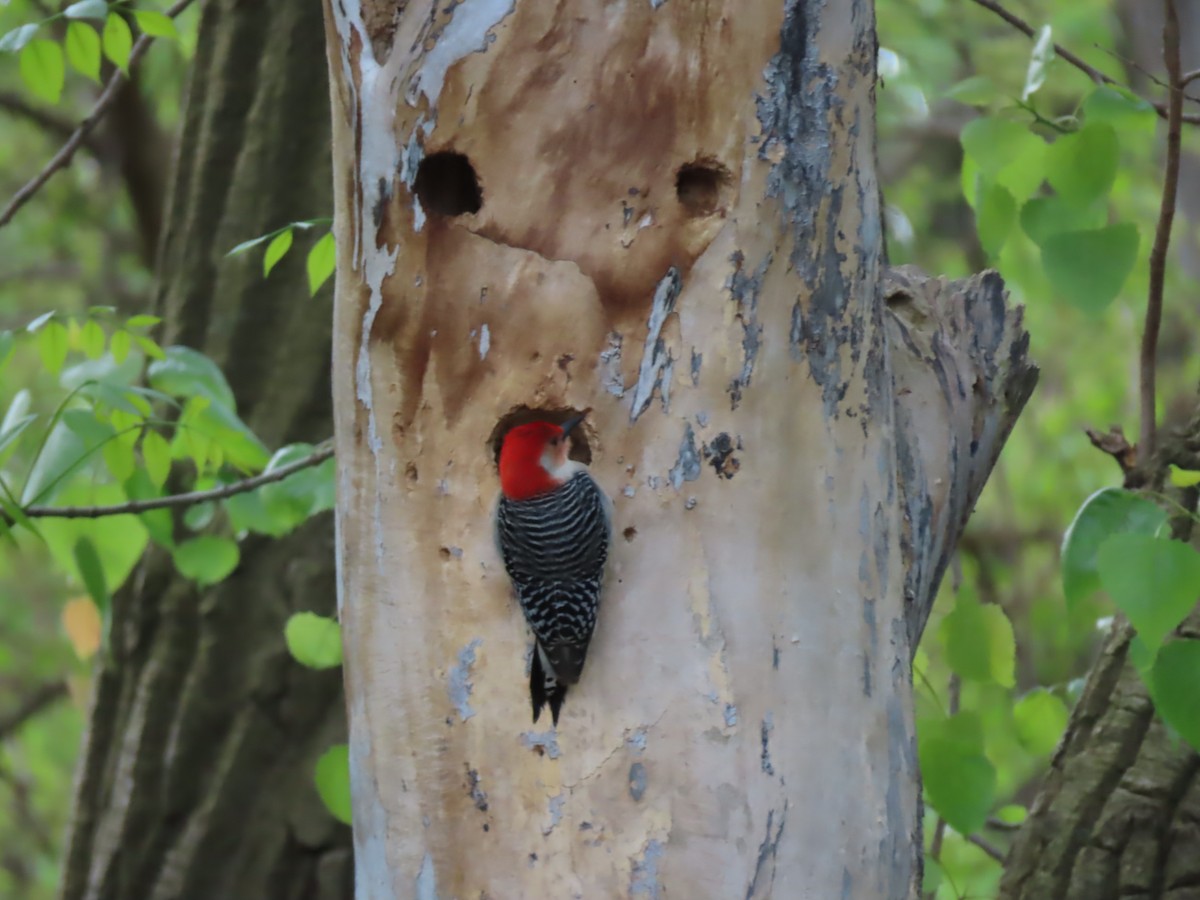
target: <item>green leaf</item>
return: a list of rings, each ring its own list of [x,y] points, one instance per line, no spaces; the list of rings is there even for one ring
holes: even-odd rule
[[[99,36],[92,26],[80,21],[72,21],[68,23],[64,42],[66,58],[75,69],[86,77],[98,83],[100,79],[101,45]]]
[[[97,359],[103,355],[106,341],[104,331],[96,321],[88,319],[82,328],[80,337],[82,350],[89,359]]]
[[[1151,652],[1155,652],[1195,605],[1200,594],[1200,552],[1182,542],[1136,534],[1117,534],[1106,539],[1100,546],[1097,557],[1098,570],[1103,588],[1136,628],[1138,635]]]
[[[1194,748],[1200,751],[1200,690],[1196,690],[1200,682],[1200,640],[1176,640],[1162,647],[1154,664],[1149,681],[1149,685],[1156,709],[1166,723],[1183,737]]]
[[[993,802],[996,788],[996,771],[983,752],[982,728],[974,713],[964,712],[945,720],[925,722],[918,736],[920,764],[925,791],[931,806],[952,827],[961,834],[966,835],[976,832],[983,826]]]
[[[171,465],[170,446],[164,437],[156,431],[148,429],[143,433],[141,448],[142,456],[150,481],[157,487],[162,487],[168,477]]]
[[[1126,223],[1095,230],[1062,233],[1048,237],[1042,245],[1042,263],[1052,287],[1071,304],[1089,313],[1098,313],[1104,310],[1119,293],[1136,260],[1139,238],[1136,226]]]
[[[1200,484],[1200,471],[1182,469],[1172,463],[1169,467],[1169,481],[1174,486],[1183,488],[1195,486]]]
[[[975,75],[957,83],[946,92],[946,96],[966,105],[979,106],[986,106],[995,100],[999,95],[991,79],[983,75]]]
[[[265,486],[260,491],[266,504],[275,516],[288,522],[286,530],[290,530],[311,516],[334,507],[336,490],[335,485],[335,460],[329,459],[319,465],[300,470],[277,483]],[[308,444],[294,444],[280,449],[274,454],[263,472],[268,473],[309,457],[315,448]]]
[[[137,467],[135,456],[131,448],[122,440],[111,440],[104,444],[101,451],[106,466],[116,481],[123,482],[132,476]]]
[[[206,453],[211,457],[218,452],[226,463],[244,472],[260,471],[269,459],[269,453],[261,441],[237,416],[232,410],[220,405],[211,404],[194,415],[189,429],[192,433],[189,439],[209,445]]]
[[[61,323],[57,321],[49,321],[37,334],[37,348],[44,367],[52,374],[57,374],[62,367],[67,354],[69,341],[67,328]]]
[[[152,327],[162,322],[161,317],[143,314],[132,316],[126,323],[126,327],[135,328]]]
[[[1020,699],[1013,708],[1014,723],[1018,740],[1033,755],[1048,755],[1054,750],[1066,727],[1068,711],[1061,699],[1043,688],[1037,688]]]
[[[166,354],[158,344],[147,336],[139,334],[131,334],[132,339],[142,350],[147,356],[155,360],[162,360],[166,359]]]
[[[36,39],[26,44],[20,52],[19,69],[22,79],[31,92],[37,97],[51,104],[55,104],[59,101],[65,81],[65,66],[62,49],[56,42],[44,39]]]
[[[1011,193],[1003,185],[991,183],[985,187],[975,207],[977,232],[981,244],[986,252],[993,257],[999,254],[1016,220],[1016,203]]]
[[[1166,524],[1167,514],[1153,502],[1135,493],[1121,489],[1106,488],[1091,495],[1081,506],[1064,536],[1061,554],[1061,564],[1064,595],[1069,609],[1085,600],[1100,588],[1097,559],[1098,550],[1108,537],[1117,534],[1154,535]]]
[[[133,41],[131,30],[125,19],[117,13],[109,13],[105,20],[102,36],[102,45],[105,56],[115,65],[128,75],[128,63]]]
[[[293,242],[293,230],[288,228],[278,234],[268,245],[264,254],[263,265],[263,272],[264,278],[269,276],[271,270],[283,257],[291,247]]]
[[[202,396],[227,409],[233,409],[235,402],[233,393],[220,369],[212,360],[195,350],[187,347],[176,345],[166,349],[163,359],[155,361],[149,366],[147,374],[152,387],[169,395],[177,397],[189,397]]]
[[[186,527],[193,532],[198,532],[208,527],[215,517],[217,506],[215,502],[208,501],[195,504],[187,508],[183,516],[183,520]]]
[[[320,670],[336,667],[342,664],[342,646],[340,626],[336,620],[308,612],[299,612],[290,616],[286,622],[284,634],[288,650],[296,661],[307,667]]]
[[[326,280],[334,273],[336,262],[336,244],[334,236],[331,232],[323,236],[310,250],[307,257],[306,264],[310,295],[314,295]]]
[[[88,18],[102,20],[108,15],[108,4],[103,0],[80,0],[66,8],[63,12],[64,16],[69,19],[81,19]]]
[[[110,597],[104,573],[103,566],[95,545],[88,536],[84,535],[78,538],[73,549],[74,560],[81,579],[97,608],[103,614],[109,609]]]
[[[1018,804],[1010,804],[1002,807],[996,811],[995,815],[998,820],[1004,823],[1012,825],[1018,825],[1023,823],[1029,814],[1027,808]]]
[[[993,604],[983,605],[964,594],[960,596],[953,612],[946,616],[940,627],[940,634],[946,650],[946,657],[951,669],[965,679],[984,682],[993,682],[1010,688],[1014,683],[1015,643],[1011,624],[1001,608]]]
[[[15,337],[10,329],[0,330],[0,368],[3,368],[10,356],[15,345]]]
[[[1103,227],[1107,218],[1107,211],[1105,202],[1098,202],[1088,207],[1079,207],[1068,203],[1058,196],[1042,196],[1028,200],[1021,209],[1020,218],[1021,228],[1040,248],[1050,236],[1070,231],[1079,231]]]
[[[1022,93],[1022,100],[1026,101],[1041,88],[1045,81],[1049,67],[1056,57],[1051,26],[1048,24],[1039,29],[1035,43],[1032,49],[1024,86]]]
[[[113,361],[118,365],[125,361],[130,353],[130,332],[126,331],[114,331],[112,340],[108,341],[108,352],[113,354]]]
[[[1111,125],[1104,123],[1089,123],[1078,131],[1058,138],[1049,148],[1046,159],[1046,177],[1061,197],[1069,203],[1079,206],[1087,206],[1107,196],[1115,179],[1119,158],[1119,148],[1116,133]]]
[[[125,581],[144,552],[148,539],[147,530],[137,516],[125,514],[97,519],[59,519],[49,518],[37,520],[49,549],[56,563],[65,571],[73,571],[75,564],[75,548],[80,538],[85,537],[93,544],[103,569],[105,583],[111,593],[116,591]],[[80,479],[65,487],[56,497],[56,501],[64,505],[110,505],[123,502],[128,499],[121,486],[113,484],[96,484]]]
[[[1121,133],[1139,132],[1152,134],[1157,126],[1157,115],[1152,105],[1127,89],[1106,85],[1095,89],[1084,102],[1081,111],[1086,122],[1105,122]]]
[[[1044,143],[1024,125],[1016,121],[989,116],[984,116],[971,121],[963,128],[960,139],[965,153],[973,159],[983,174],[995,177],[1015,159],[1036,143]]]
[[[239,243],[226,253],[226,256],[232,256],[239,255],[256,246],[272,239],[283,230],[290,230],[292,226],[285,226],[285,228],[262,235],[256,237]]]
[[[174,549],[174,522],[171,511],[165,508],[140,512],[137,517],[148,532],[149,538],[159,545],[169,550]],[[157,498],[163,496],[163,491],[152,483],[145,468],[138,468],[130,479],[125,482],[125,490],[130,500],[141,500]]]
[[[22,389],[15,396],[0,426],[0,465],[4,462],[16,447],[20,437],[31,424],[38,419],[37,415],[28,413],[30,402],[30,392],[26,389]]]
[[[39,27],[39,23],[29,23],[11,30],[0,37],[0,52],[19,52],[26,46],[36,33]]]
[[[238,564],[240,556],[237,544],[229,539],[212,535],[203,535],[182,542],[175,549],[173,557],[176,567],[180,573],[202,585],[213,584],[222,580],[232,573]]]
[[[338,820],[348,825],[352,822],[349,760],[349,749],[347,744],[335,744],[319,758],[315,768],[314,781],[319,796],[330,813]]]
[[[135,9],[134,17],[140,31],[151,36],[178,39],[179,35],[174,21],[166,15],[158,11],[146,9]]]
[[[21,501],[24,506],[49,501],[65,488],[67,479],[85,465],[93,452],[97,451],[101,441],[87,442],[79,435],[80,421],[65,415],[52,427],[31,468],[29,476],[22,491]],[[81,413],[102,429],[106,426],[96,421],[89,411],[75,410],[70,412]]]

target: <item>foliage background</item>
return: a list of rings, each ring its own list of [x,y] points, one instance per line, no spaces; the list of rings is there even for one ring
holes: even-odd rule
[[[883,82],[878,90],[880,171],[886,196],[890,260],[957,277],[996,266],[1025,310],[1042,382],[1022,416],[969,526],[918,655],[918,720],[929,789],[938,790],[938,772],[953,772],[973,806],[950,814],[967,822],[982,809],[993,821],[967,834],[938,824],[945,802],[931,802],[925,831],[931,862],[926,886],[939,897],[992,896],[1001,870],[986,848],[1003,851],[1007,837],[1003,822],[1017,822],[1034,794],[1112,608],[1101,596],[1066,608],[1059,573],[1059,547],[1064,531],[1085,497],[1120,480],[1112,461],[1092,447],[1082,428],[1119,424],[1136,434],[1136,363],[1147,284],[1147,259],[1160,198],[1163,124],[1152,115],[1134,118],[1119,133],[1119,163],[1106,206],[1109,219],[1134,223],[1141,234],[1136,265],[1113,304],[1099,313],[1083,312],[1050,289],[1035,244],[1016,227],[999,248],[981,241],[974,212],[964,195],[962,129],[981,114],[1030,121],[1014,104],[1026,85],[1032,42],[986,10],[965,0],[877,0]],[[136,74],[132,116],[112,116],[78,156],[0,234],[0,328],[18,332],[45,311],[82,315],[91,306],[114,306],[121,317],[151,312],[155,228],[146,211],[161,202],[196,35],[196,8],[179,17],[179,40],[157,40]],[[0,542],[0,896],[38,900],[53,896],[100,622],[81,612],[87,592],[78,575],[37,541]],[[1139,70],[1162,71],[1153,41],[1145,42],[1145,4],[1112,0],[1014,0],[1009,8],[1114,78],[1158,100],[1163,93]],[[52,106],[33,94],[22,80],[16,54],[0,52],[0,202],[13,194],[56,148],[94,101],[97,85],[69,71],[61,100]],[[1187,289],[1196,271],[1197,231],[1186,211],[1200,208],[1185,197],[1168,270],[1166,315],[1160,352],[1160,409],[1168,424],[1190,413],[1198,375],[1194,344],[1197,298]],[[26,341],[1,370],[0,411],[27,388],[35,412],[50,413],[64,391],[32,341]],[[1072,115],[1095,87],[1086,76],[1057,59],[1033,101],[1046,119]],[[47,15],[41,2],[14,0],[0,7],[0,34]],[[111,525],[104,553],[118,554],[145,541],[135,520]],[[98,497],[83,486],[77,503]],[[61,39],[61,23],[46,28]]]

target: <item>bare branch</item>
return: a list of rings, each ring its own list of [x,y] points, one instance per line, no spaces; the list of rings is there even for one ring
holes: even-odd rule
[[[1005,853],[980,836],[972,834],[967,836],[966,840],[970,843],[978,847],[985,852],[988,856],[1001,863],[1005,862]]]
[[[46,708],[67,695],[67,689],[65,681],[58,680],[42,684],[32,690],[18,705],[12,712],[0,719],[0,741],[12,736],[19,728]]]
[[[139,513],[158,509],[184,507],[206,502],[224,499],[280,481],[299,471],[318,465],[334,456],[334,449],[331,442],[326,442],[307,457],[253,477],[212,489],[105,506],[31,506],[21,511],[29,518],[99,518],[108,516]],[[6,517],[5,521],[12,525],[12,520]]]
[[[1163,192],[1155,238],[1149,261],[1149,293],[1139,362],[1140,374],[1140,423],[1138,457],[1140,462],[1146,463],[1154,453],[1156,437],[1156,362],[1158,337],[1161,322],[1166,262],[1175,211],[1180,166],[1183,94],[1180,49],[1180,29],[1175,0],[1165,0],[1165,22],[1163,32],[1163,54],[1169,82],[1168,105],[1168,128]]]
[[[37,107],[26,101],[18,92],[0,91],[0,110],[28,120],[59,140],[63,140],[69,137],[76,127],[74,122],[51,111]],[[96,149],[91,141],[85,141],[84,146],[96,153]]]
[[[122,82],[127,76],[118,68],[112,74],[91,110],[59,150],[36,176],[19,189],[0,214],[0,227],[8,224],[15,215],[55,173],[68,165],[75,153],[83,144],[118,96]],[[145,53],[155,38],[144,33],[137,38],[131,49],[127,66],[130,71]],[[178,0],[165,14],[174,18],[192,4],[195,0]]]

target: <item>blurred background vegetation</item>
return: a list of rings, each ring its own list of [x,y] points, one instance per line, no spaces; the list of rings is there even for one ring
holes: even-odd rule
[[[959,135],[980,116],[1008,118],[1049,139],[1076,114],[1096,85],[1062,60],[1052,61],[1031,101],[1041,122],[1017,103],[1026,91],[1033,42],[991,12],[968,0],[877,0],[880,43],[879,164],[885,199],[890,261],[956,277],[997,267],[1025,312],[1042,378],[986,489],[942,589],[916,663],[919,728],[961,710],[976,717],[992,781],[986,804],[994,820],[983,845],[939,823],[938,803],[930,803],[925,836],[933,864],[928,888],[939,897],[994,895],[1001,867],[989,852],[1005,848],[1005,824],[1017,824],[1031,800],[1113,610],[1102,596],[1066,607],[1058,567],[1061,538],[1082,502],[1096,490],[1121,483],[1115,463],[1092,446],[1083,428],[1137,430],[1137,356],[1147,291],[1147,260],[1161,196],[1164,123],[1151,112],[1131,110],[1118,130],[1119,164],[1106,203],[1111,220],[1136,224],[1140,237],[1135,265],[1115,301],[1102,311],[1086,311],[1063,299],[1048,281],[1037,246],[1019,226],[981,240]],[[75,157],[0,233],[0,328],[17,332],[46,311],[80,315],[93,306],[112,306],[120,317],[152,312],[154,255],[197,29],[198,4],[177,18],[178,38],[154,41],[129,88]],[[31,900],[54,897],[100,624],[82,583],[39,541],[0,542],[0,897]],[[1161,101],[1158,5],[1135,0],[1013,0],[1007,7],[1120,83]],[[1166,309],[1160,351],[1160,412],[1168,426],[1191,413],[1199,371],[1194,346],[1200,299],[1191,287],[1200,264],[1195,216],[1200,214],[1194,135],[1185,130],[1184,175],[1166,286]],[[36,95],[22,78],[18,53],[0,54],[0,203],[6,202],[49,158],[95,101],[99,84],[70,70],[57,104]],[[8,359],[0,384],[0,411],[27,389],[32,412],[51,412],[63,391],[33,343],[24,343]],[[971,620],[990,643],[993,664],[967,674],[953,657],[955,632],[980,604],[990,612]],[[39,0],[0,3],[0,35],[58,11]],[[140,551],[146,537],[134,523],[104,528],[102,553],[116,558]],[[1200,65],[1200,16],[1184,17],[1184,69]],[[42,27],[61,42],[67,22],[59,20]]]

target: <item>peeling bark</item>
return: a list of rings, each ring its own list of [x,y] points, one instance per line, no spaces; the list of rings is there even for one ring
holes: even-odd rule
[[[915,650],[933,604],[938,587],[967,520],[1017,418],[1036,385],[1038,370],[1027,360],[1028,336],[1022,326],[1022,310],[1007,307],[1003,282],[997,273],[989,272],[956,282],[930,277],[908,266],[889,270],[883,286],[895,394],[898,476],[904,512],[905,595],[910,646]]]
[[[874,145],[875,35],[871,3],[772,2],[515,4],[508,0],[405,4],[328,0],[338,258],[333,371],[339,475],[339,599],[345,638],[358,891],[365,897],[777,896],[782,897],[913,897],[920,882],[919,797],[909,661],[923,613],[970,504],[1033,382],[1017,315],[1006,313],[998,281],[953,293],[908,278],[912,306],[933,309],[927,324],[885,311]],[[501,418],[521,407],[593,409],[586,434],[593,473],[615,502],[617,540],[588,666],[555,731],[528,722],[526,632],[492,541],[491,505],[498,488],[489,438]],[[449,178],[451,153],[470,163]],[[916,537],[905,516],[924,516]]]

